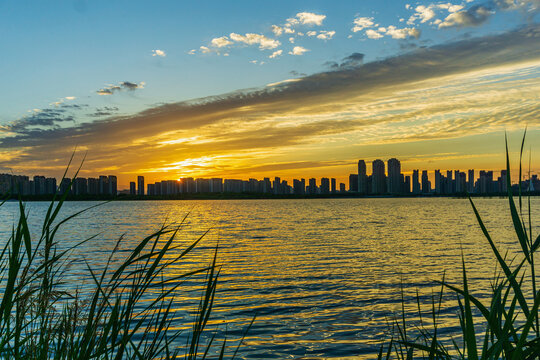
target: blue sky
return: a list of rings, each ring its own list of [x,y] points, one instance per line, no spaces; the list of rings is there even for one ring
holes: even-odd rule
[[[80,129],[83,125],[129,117],[165,104],[173,104],[192,99],[197,103],[210,96],[226,97],[232,92],[250,93],[271,84],[364,65],[467,40],[501,35],[537,25],[539,0],[525,0],[416,2],[398,1],[256,1],[155,1],[80,1],[51,2],[29,1],[0,1],[0,127],[0,140],[18,136],[17,129],[36,130],[15,146],[4,140],[2,148],[10,154],[1,165],[11,169],[18,160],[17,152],[33,162],[27,169],[37,169],[41,160],[22,148],[34,147],[33,140],[39,138],[37,131],[50,134],[59,129]],[[140,170],[156,170],[158,165],[133,166],[124,169],[112,158],[109,168],[128,173]],[[327,161],[348,161],[350,154],[331,145],[337,155]],[[536,52],[516,57],[512,63],[536,62]],[[515,78],[537,79],[537,67],[525,74],[519,73]],[[12,125],[45,116],[47,121],[17,127]],[[58,162],[68,149],[58,148]],[[307,139],[295,146],[308,146],[314,141]],[[473,136],[486,133],[482,131],[459,135]],[[177,129],[167,128],[161,134],[174,133]],[[232,158],[241,157],[241,153],[227,153]],[[284,161],[267,159],[266,164]],[[95,170],[108,168],[103,164]],[[488,68],[498,65],[495,60]],[[180,157],[179,162],[191,159]]]

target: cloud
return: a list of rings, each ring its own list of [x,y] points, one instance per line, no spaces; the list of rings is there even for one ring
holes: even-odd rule
[[[342,64],[341,62],[340,67],[354,67],[362,65],[364,60],[365,54],[356,52],[342,59]]]
[[[127,81],[123,81],[125,82],[121,82],[117,85],[112,84],[97,91],[98,95],[111,95],[116,92],[119,91],[126,90],[133,91],[137,89],[141,89],[145,87],[145,82],[140,82],[139,84]]]
[[[46,127],[54,127],[61,123],[74,121],[75,119],[74,115],[66,114],[66,109],[35,109],[31,114],[20,119],[10,124],[0,127],[0,134],[2,131],[15,132],[27,131],[28,129]]]
[[[190,55],[194,55],[196,52],[196,50],[194,49],[190,49],[192,50],[188,51],[189,56]]]
[[[269,57],[270,58],[276,58],[282,55],[283,51],[284,50],[279,49],[281,50],[274,51]]]
[[[291,72],[290,70],[290,74],[294,76],[303,76],[301,77],[307,76],[307,74],[299,72],[295,70],[292,70]]]
[[[297,13],[295,17],[286,19],[285,23],[281,26],[277,25],[272,25],[271,29],[275,36],[280,36],[283,34],[295,34],[296,32],[295,27],[304,25],[311,26],[321,26],[323,22],[327,15],[318,14],[307,12],[301,12]],[[298,36],[302,36],[305,34],[299,31]],[[307,36],[314,36],[316,32],[312,35]],[[308,34],[313,32],[309,31]]]
[[[211,45],[218,48],[224,47],[229,45],[233,43],[225,36],[223,36],[221,37],[212,39],[211,41]]]
[[[460,4],[456,4],[446,3],[444,4],[438,4],[438,7],[441,9],[446,9],[448,12],[453,13],[462,10],[464,6]]]
[[[404,39],[412,37],[413,38],[418,39],[420,35],[420,30],[413,28],[398,28],[392,25],[385,27],[381,26],[376,29],[371,28],[375,25],[372,18],[359,17],[354,20],[355,26],[351,31],[356,32],[361,31],[365,29],[365,35],[370,39],[381,39],[386,35],[391,37],[394,39]]]
[[[317,35],[317,31],[309,31],[305,34],[310,37],[315,36]]]
[[[286,34],[291,34],[295,33],[295,29],[293,27],[292,29],[292,24],[286,24],[283,29]]]
[[[484,6],[478,5],[465,10],[449,14],[438,26],[439,28],[456,27],[464,27],[477,26],[485,22],[495,11],[491,10]]]
[[[319,39],[324,40],[328,40],[332,39],[336,32],[334,31],[321,31],[317,37]]]
[[[418,39],[420,35],[420,31],[418,29],[412,28],[404,28],[400,29],[395,27],[396,26],[390,26],[386,29],[385,33],[390,36],[394,39],[405,39],[409,37],[412,37]]]
[[[248,45],[259,45],[259,49],[275,49],[282,44],[277,40],[269,38],[261,34],[249,33],[244,34],[246,35],[235,34],[237,33],[230,33],[230,39],[236,42],[244,43]]]
[[[314,25],[321,26],[323,22],[323,21],[326,17],[326,15],[317,14],[308,12],[301,12],[296,15],[296,16],[301,24],[308,25]]]
[[[272,25],[272,32],[273,32],[275,36],[281,36],[283,33],[284,29],[281,27],[276,25]]]
[[[152,56],[165,57],[166,57],[166,55],[165,51],[157,49],[153,50],[152,51]]]
[[[114,106],[106,106],[104,107],[96,108],[94,113],[87,114],[88,116],[95,117],[104,117],[111,116],[118,112],[119,108]]]
[[[93,122],[71,123],[65,111],[44,116],[37,113],[17,121],[20,125],[1,129],[0,149],[15,154],[8,159],[1,158],[0,165],[16,168],[37,169],[47,165],[50,169],[62,169],[74,145],[86,146],[89,155],[84,167],[90,171],[116,164],[120,177],[126,178],[145,168],[166,172],[165,168],[186,159],[213,158],[212,171],[225,168],[230,175],[234,170],[275,162],[341,159],[345,156],[353,158],[359,149],[381,146],[460,137],[518,128],[527,121],[532,132],[540,129],[540,105],[537,100],[540,92],[540,25],[502,34],[462,40],[356,66],[349,66],[303,77],[295,81],[253,90],[239,91],[223,95],[155,106],[135,114],[115,115]],[[360,53],[350,55],[350,60],[361,61],[364,57]],[[175,170],[170,176],[181,176],[181,170]],[[436,146],[439,153],[441,141],[437,141]],[[40,116],[38,120],[28,120],[33,116]]]
[[[57,107],[63,105],[67,99],[67,101],[70,101],[74,100],[77,98],[74,96],[69,96],[62,98],[57,101],[50,104],[51,105],[53,105]]]
[[[303,47],[299,46],[295,46],[292,51],[289,52],[290,55],[294,55],[299,56],[304,54],[304,53],[309,51],[309,50]]]
[[[421,23],[425,23],[431,20],[435,19],[436,13],[442,10],[452,13],[462,10],[464,6],[460,4],[445,3],[441,3],[437,4],[433,3],[428,5],[419,5],[414,9],[415,13],[408,19],[407,24],[411,25],[415,24],[418,19]],[[434,23],[440,23],[442,20],[436,19]]]
[[[373,17],[358,17],[354,19],[353,24],[354,22],[354,26],[352,29],[353,32],[358,32],[370,27],[374,26]]]
[[[436,16],[436,15],[433,9],[433,6],[428,6],[420,5],[415,8],[416,12],[416,16],[421,19],[421,23],[424,23],[430,20]],[[411,23],[411,19],[415,19],[412,16],[407,23]]]
[[[265,86],[270,87],[271,87],[283,85],[293,82],[301,81],[301,79],[295,78],[291,79],[288,79],[272,83],[270,83]]]
[[[200,46],[200,51],[203,53],[210,53],[211,51],[208,47],[204,46]]]
[[[371,29],[367,29],[365,33],[366,33],[367,37],[371,39],[378,39],[383,37],[383,35],[375,30]]]

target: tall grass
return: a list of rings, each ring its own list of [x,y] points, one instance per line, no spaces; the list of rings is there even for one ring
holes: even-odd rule
[[[429,322],[412,323],[407,321],[408,317],[403,306],[401,316],[393,321],[393,336],[389,343],[380,348],[378,359],[489,359],[540,359],[540,335],[539,316],[540,294],[537,282],[534,256],[540,245],[540,235],[535,238],[533,234],[530,197],[527,197],[528,204],[527,213],[523,214],[523,197],[520,186],[517,207],[511,187],[510,165],[507,141],[505,137],[506,151],[507,187],[510,213],[516,239],[520,246],[524,258],[514,266],[496,245],[470,196],[469,200],[479,226],[492,251],[500,270],[490,286],[488,301],[478,298],[471,294],[465,260],[462,254],[462,285],[449,284],[444,278],[439,282],[441,286],[440,291],[429,306],[431,318]],[[445,290],[455,295],[457,303],[460,331],[452,336],[452,341],[442,341],[441,330],[438,326],[441,313],[441,306]],[[525,140],[526,130],[521,144],[519,176],[521,182],[523,148]],[[417,316],[422,319],[422,312],[419,295],[417,298]],[[527,296],[527,289],[532,289],[532,296]]]
[[[91,284],[90,289],[81,294],[73,284],[66,284],[64,275],[69,264],[71,250],[94,238],[84,239],[69,249],[59,250],[56,240],[58,232],[67,221],[74,219],[88,209],[76,213],[62,219],[57,218],[68,193],[57,195],[49,205],[37,239],[32,239],[26,207],[20,200],[18,206],[18,222],[13,225],[11,235],[0,252],[0,280],[2,288],[0,307],[0,357],[18,359],[177,359],[234,358],[238,348],[226,351],[226,339],[217,339],[215,329],[208,329],[220,266],[216,265],[217,250],[207,266],[170,277],[165,275],[172,265],[181,262],[206,235],[185,246],[178,238],[182,226],[164,226],[140,241],[127,257],[114,261],[121,238],[102,270],[96,271],[85,261]],[[176,312],[173,306],[183,281],[194,276],[205,277],[201,298],[191,331],[187,333],[181,333]],[[180,337],[188,339],[186,345],[179,347]],[[174,258],[164,255],[169,252],[177,254]],[[144,296],[151,291],[152,297]]]

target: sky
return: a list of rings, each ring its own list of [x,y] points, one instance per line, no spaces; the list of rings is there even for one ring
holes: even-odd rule
[[[77,165],[84,158],[81,177],[116,174],[121,188],[142,174],[148,181],[193,177],[258,178],[280,176],[284,179],[334,177],[345,183],[349,173],[354,173],[357,160],[400,158],[405,174],[415,169],[476,169],[497,170],[504,167],[504,138],[507,133],[512,157],[516,160],[523,131],[527,127],[527,145],[533,172],[540,172],[540,14],[540,0],[364,1],[67,1],[0,1],[0,172],[31,175],[61,176],[74,150]]]

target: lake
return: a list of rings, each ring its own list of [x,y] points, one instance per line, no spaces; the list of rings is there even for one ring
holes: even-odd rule
[[[129,201],[108,203],[87,212],[67,223],[59,235],[61,248],[96,234],[95,238],[76,249],[72,256],[77,260],[67,276],[68,282],[85,288],[90,282],[82,257],[86,259],[97,269],[104,265],[119,236],[124,235],[119,256],[124,255],[145,236],[157,230],[164,223],[178,223],[187,215],[178,243],[185,241],[186,246],[211,229],[187,261],[172,267],[170,277],[191,268],[208,265],[219,241],[218,261],[222,266],[211,327],[227,333],[231,340],[238,338],[256,312],[257,318],[240,351],[240,359],[372,359],[382,341],[390,338],[388,323],[401,309],[401,287],[403,287],[407,309],[416,309],[415,296],[417,289],[424,304],[441,288],[434,280],[441,280],[444,271],[449,282],[461,284],[461,252],[464,256],[473,292],[481,297],[489,292],[489,285],[495,269],[494,257],[477,223],[468,200],[447,198],[367,198],[360,199],[237,200],[199,201]],[[499,248],[510,251],[510,255],[519,253],[519,245],[515,237],[506,199],[479,198],[474,201]],[[201,282],[195,279],[186,283],[178,305],[179,327],[189,329],[192,312],[186,310],[198,302]],[[10,202],[0,208],[0,239],[8,237],[17,214],[18,203]],[[458,325],[456,303],[451,295],[443,298],[442,324],[447,335]],[[27,203],[34,235],[41,229],[35,224],[42,219],[48,205],[45,201]],[[96,204],[92,202],[69,202],[63,206],[62,217]],[[534,234],[538,234],[539,224],[533,215],[540,213],[540,198],[532,198]]]

